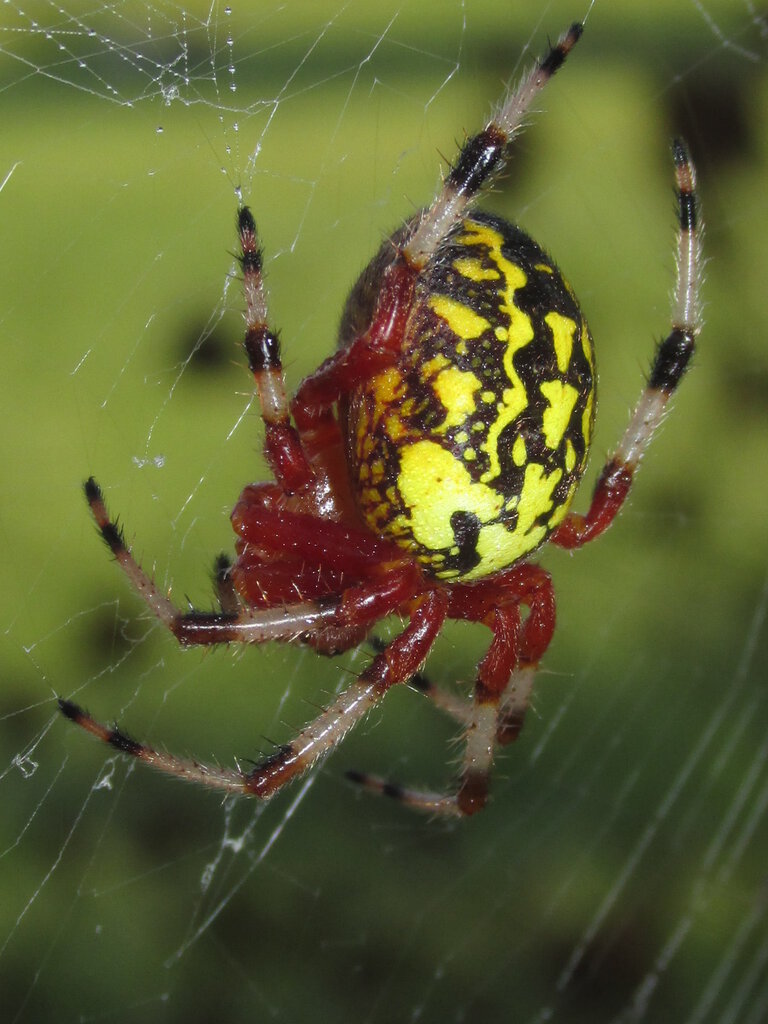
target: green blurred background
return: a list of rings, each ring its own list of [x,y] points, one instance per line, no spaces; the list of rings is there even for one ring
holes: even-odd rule
[[[519,221],[555,256],[578,293],[597,342],[601,389],[594,454],[585,491],[623,427],[668,319],[674,215],[669,137],[684,132],[698,164],[706,232],[705,325],[695,365],[651,451],[621,521],[597,544],[574,555],[545,551],[558,593],[559,624],[521,741],[499,758],[491,807],[461,825],[435,823],[347,788],[344,768],[371,769],[405,782],[448,785],[456,763],[455,729],[413,692],[397,692],[313,775],[265,806],[230,802],[119,760],[55,715],[53,694],[72,696],[97,715],[170,750],[229,763],[284,741],[363,663],[364,651],[330,662],[291,648],[183,653],[145,613],[96,537],[81,495],[81,481],[93,472],[143,562],[178,601],[209,607],[212,557],[232,547],[228,513],[243,484],[263,476],[259,425],[241,352],[241,296],[232,275],[237,186],[256,213],[266,252],[272,319],[281,327],[290,386],[330,352],[346,289],[387,232],[431,196],[456,142],[480,125],[506,82],[588,6],[555,0],[541,9],[515,0],[406,0],[217,4],[5,5],[0,22],[0,100],[3,110],[0,305],[3,566],[1,658],[0,999],[5,1020],[214,1021],[762,1021],[768,1018],[766,898],[768,771],[766,468],[768,429],[767,232],[768,81],[765,25],[749,4],[723,0],[593,4],[583,40],[547,93],[487,205]],[[469,680],[487,637],[471,627],[448,628],[427,667],[436,680]]]

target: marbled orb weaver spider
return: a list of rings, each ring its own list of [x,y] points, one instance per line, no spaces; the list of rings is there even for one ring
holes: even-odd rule
[[[469,210],[474,197],[501,168],[532,102],[581,37],[582,27],[575,23],[508,96],[484,130],[467,140],[432,203],[386,240],[353,287],[341,319],[337,350],[286,399],[277,333],[269,326],[260,245],[249,208],[240,208],[238,223],[246,312],[245,348],[255,381],[265,432],[265,453],[275,481],[246,485],[232,513],[237,559],[217,563],[218,612],[179,611],[138,565],[105,507],[100,489],[92,478],[85,485],[86,498],[104,539],[139,595],[182,645],[303,641],[326,655],[359,645],[379,620],[394,613],[408,622],[396,638],[379,649],[366,669],[294,739],[250,769],[214,767],[160,752],[98,722],[71,701],[59,701],[62,713],[113,747],[170,774],[230,792],[268,798],[325,754],[396,684],[415,684],[464,727],[466,744],[456,792],[444,794],[415,791],[354,771],[352,780],[418,809],[449,816],[470,815],[485,805],[494,747],[515,740],[523,723],[535,670],[553,635],[556,608],[549,574],[527,559],[546,541],[576,549],[605,531],[622,506],[642,455],[690,359],[699,327],[698,280],[700,261],[694,169],[683,141],[673,142],[677,203],[677,276],[669,335],[659,344],[647,384],[621,441],[599,477],[586,515],[568,511],[588,456],[593,424],[595,377],[592,339],[573,293],[548,255],[523,231],[498,217]],[[418,674],[447,617],[483,623],[493,637],[479,664],[471,703],[450,695]]]

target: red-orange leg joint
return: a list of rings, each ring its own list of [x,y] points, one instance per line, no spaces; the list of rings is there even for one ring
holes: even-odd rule
[[[558,546],[568,549],[573,549],[581,546],[598,536],[611,524],[618,513],[630,489],[632,481],[632,470],[626,464],[613,461],[607,464],[597,483],[589,510],[586,516],[573,513],[569,513],[565,520],[551,535],[550,540]]]

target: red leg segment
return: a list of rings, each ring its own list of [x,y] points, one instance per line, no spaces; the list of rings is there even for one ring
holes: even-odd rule
[[[246,303],[246,331],[244,344],[259,397],[265,430],[264,452],[275,478],[286,493],[292,493],[311,483],[313,474],[295,428],[290,424],[288,404],[281,363],[279,337],[267,324],[267,307],[262,272],[262,254],[253,217],[249,209],[243,206],[238,215],[238,229],[241,247],[240,261],[243,272],[243,286]]]
[[[375,312],[370,326],[366,332],[328,359],[302,382],[291,404],[294,419],[301,434],[313,430],[317,417],[355,388],[360,381],[391,364],[399,350],[412,302],[418,271],[407,264],[402,255],[383,271]]]
[[[454,585],[447,589],[447,611],[450,618],[481,622],[492,631],[491,643],[478,668],[471,708],[465,713],[456,708],[453,700],[443,698],[438,690],[434,700],[466,725],[464,759],[459,787],[455,794],[436,794],[405,788],[365,773],[348,773],[351,780],[367,788],[422,810],[448,816],[471,815],[482,809],[487,801],[489,776],[495,744],[511,742],[519,732],[527,706],[535,665],[550,642],[555,622],[555,605],[549,574],[536,565],[521,565],[487,580]],[[520,604],[529,608],[528,616],[521,622]],[[421,686],[428,694],[432,688]]]
[[[599,536],[613,521],[619,512],[628,494],[632,481],[632,469],[625,464],[611,461],[605,467],[596,485],[589,510],[586,515],[570,512],[550,537],[551,541],[558,546],[568,549],[577,548]]]

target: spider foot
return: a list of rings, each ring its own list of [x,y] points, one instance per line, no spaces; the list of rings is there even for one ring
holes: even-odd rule
[[[204,764],[165,753],[130,738],[116,726],[108,726],[94,719],[88,712],[72,701],[58,698],[58,708],[65,717],[119,752],[130,756],[168,774],[232,793],[243,793],[247,791],[246,779],[241,772]]]
[[[119,751],[137,757],[141,757],[143,749],[141,744],[133,740],[115,726],[111,728],[93,719],[88,712],[70,700],[59,698],[57,702],[59,709],[64,716]]]
[[[375,775],[354,770],[345,771],[345,777],[354,784],[383,796],[388,797],[417,810],[448,818],[458,818],[470,813],[460,806],[458,796],[454,794],[442,794],[408,788]]]

